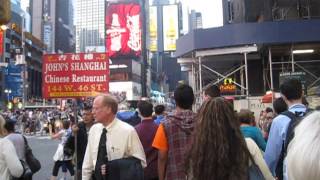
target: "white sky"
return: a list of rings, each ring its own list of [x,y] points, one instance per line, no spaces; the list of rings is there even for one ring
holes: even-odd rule
[[[222,4],[222,0],[181,0],[182,4],[185,4],[189,6],[189,12],[191,9],[195,9],[197,11],[202,13],[202,16],[203,28],[215,27],[224,25],[223,24],[223,19]]]

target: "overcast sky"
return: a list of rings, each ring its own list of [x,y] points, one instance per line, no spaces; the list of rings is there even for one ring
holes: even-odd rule
[[[181,2],[186,4],[189,6],[189,10],[194,9],[202,13],[203,28],[205,28],[221,26],[223,25],[222,4],[222,0],[181,0]]]

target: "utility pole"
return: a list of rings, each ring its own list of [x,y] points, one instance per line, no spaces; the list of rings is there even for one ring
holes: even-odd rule
[[[24,14],[21,14],[22,19],[21,28],[21,37],[22,53],[22,76],[23,80],[22,85],[22,106],[23,104],[22,108],[24,109],[26,105],[26,66],[25,49],[25,37],[24,30],[25,18]]]

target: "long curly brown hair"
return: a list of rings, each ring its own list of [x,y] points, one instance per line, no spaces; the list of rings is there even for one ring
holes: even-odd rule
[[[247,179],[247,175],[250,155],[244,138],[240,131],[240,124],[234,111],[229,102],[222,98],[214,98],[204,103],[200,109],[198,116],[198,121],[192,146],[190,150],[187,162],[187,170],[193,179],[198,180],[241,180]]]

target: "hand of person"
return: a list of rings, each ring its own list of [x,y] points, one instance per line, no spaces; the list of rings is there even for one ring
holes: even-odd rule
[[[79,126],[78,128],[77,124],[74,124],[72,127],[72,131],[73,133],[77,133],[79,130]]]
[[[101,166],[101,173],[102,175],[106,175],[107,173],[107,168],[106,164],[105,164]]]

